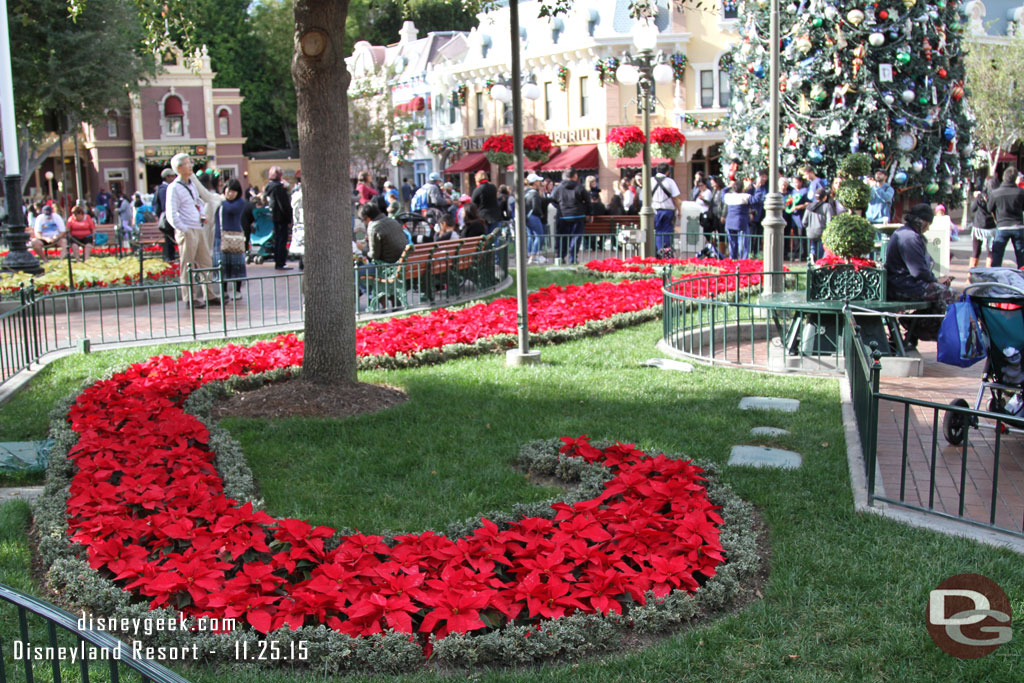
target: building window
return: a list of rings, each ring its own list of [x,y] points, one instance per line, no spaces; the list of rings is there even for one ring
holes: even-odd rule
[[[107,133],[109,138],[116,138],[118,135],[118,123],[115,115],[109,115],[107,121]]]
[[[588,84],[588,77],[584,76],[579,78],[579,87],[580,91],[579,98],[579,113],[581,117],[589,116]]]
[[[738,0],[722,0],[722,15],[723,19],[738,19]]]
[[[731,96],[731,91],[730,76],[728,70],[722,69],[720,64],[718,76],[719,84],[719,106],[723,108],[727,108],[730,106]]]
[[[229,111],[223,108],[218,115],[218,136],[229,136]]]
[[[547,81],[544,85],[544,117],[545,121],[551,120],[553,113],[553,104],[551,95],[552,87],[552,83]]]
[[[449,110],[449,124],[455,124],[457,120],[457,113],[458,109],[455,98],[449,98],[448,106]]]
[[[700,104],[701,108],[712,108],[714,105],[714,72],[711,70],[702,70],[700,73]]]
[[[484,117],[483,94],[478,92],[476,95],[476,128],[484,128]]]
[[[184,135],[184,130],[183,126],[184,118],[184,113],[181,99],[175,96],[165,98],[164,105],[165,134],[169,136],[180,136]]]
[[[512,125],[513,121],[513,108],[511,103],[503,103],[503,125],[507,126]]]

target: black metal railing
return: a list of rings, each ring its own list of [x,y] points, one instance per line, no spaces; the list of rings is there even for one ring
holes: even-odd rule
[[[33,683],[37,674],[56,683],[66,680],[91,681],[91,663],[102,663],[112,683],[120,682],[123,669],[127,669],[138,673],[143,683],[189,683],[186,679],[154,661],[139,656],[137,649],[102,631],[79,628],[79,619],[74,615],[49,603],[0,583],[0,599],[16,607],[17,619],[17,637],[8,636],[0,645],[0,683],[21,674],[27,683]],[[63,663],[77,664],[78,672],[77,676],[61,667]],[[45,638],[40,640],[38,627],[45,623]],[[8,672],[6,662],[7,654],[11,654],[12,671]],[[46,668],[48,663],[50,671],[35,672],[36,665]]]
[[[1017,468],[1014,458],[1020,459],[1021,446],[1007,458],[1008,445],[1003,437],[1011,427],[1019,427],[1021,422],[1005,414],[976,409],[965,405],[946,404],[880,392],[880,356],[873,342],[867,345],[862,341],[848,309],[844,320],[852,332],[846,336],[847,375],[865,462],[869,505],[877,501],[943,518],[1024,537],[1024,516],[1004,505],[999,486],[1001,467]],[[890,406],[896,429],[901,434],[898,475],[898,495],[891,493],[884,482],[878,482],[880,433],[879,418],[881,405]],[[957,424],[959,443],[941,443],[940,439],[949,441],[945,433],[950,420]],[[977,437],[982,428],[992,428],[994,435],[992,442]],[[891,464],[894,454],[886,451],[885,462]],[[889,486],[897,485],[891,476]]]
[[[189,285],[173,282],[41,294],[31,285],[20,290],[16,299],[0,302],[0,385],[50,352],[72,349],[86,343],[92,348],[139,342],[186,341],[260,332],[300,329],[304,323],[303,272],[296,271],[231,280],[220,279],[220,269],[196,269],[188,274],[193,288],[206,287],[217,302],[202,308],[189,305]],[[358,302],[356,320],[428,306],[445,305],[499,290],[508,273],[507,243],[498,241],[494,246],[399,266],[356,266],[354,278]],[[381,276],[372,285],[375,300],[371,306],[368,268],[377,268]],[[233,297],[239,283],[241,297]]]

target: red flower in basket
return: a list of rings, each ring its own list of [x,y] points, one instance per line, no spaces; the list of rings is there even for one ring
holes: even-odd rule
[[[524,154],[530,161],[537,162],[543,162],[548,160],[552,147],[552,140],[545,134],[534,134],[523,137]]]
[[[677,128],[671,127],[658,127],[651,130],[650,138],[653,148],[653,156],[662,158],[675,159],[679,154],[685,141],[685,137]]]
[[[641,153],[645,139],[644,134],[640,128],[636,126],[625,126],[613,128],[609,131],[606,137],[611,154],[615,157],[622,158],[634,157]]]
[[[488,160],[492,163],[502,166],[506,166],[514,162],[514,150],[512,138],[509,134],[501,134],[489,137],[483,144],[483,150]]]

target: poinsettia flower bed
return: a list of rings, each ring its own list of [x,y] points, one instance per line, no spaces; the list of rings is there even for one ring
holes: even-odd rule
[[[815,261],[815,267],[822,268],[844,265],[852,265],[856,271],[862,268],[874,268],[878,266],[875,261],[869,258],[852,257],[848,258],[839,257],[826,249],[823,257]]]
[[[246,503],[227,497],[209,445],[211,432],[203,422],[182,410],[187,396],[206,383],[293,366],[301,361],[302,342],[289,335],[243,348],[233,346],[152,358],[85,389],[68,412],[69,427],[78,437],[66,456],[75,467],[66,502],[67,538],[84,547],[89,567],[155,609],[169,608],[193,618],[234,619],[260,633],[322,624],[355,638],[391,631],[408,634],[430,654],[434,641],[453,633],[477,633],[579,614],[619,615],[675,591],[696,592],[726,558],[719,535],[723,519],[708,498],[702,469],[688,460],[648,456],[627,443],[597,449],[586,437],[563,438],[559,456],[607,469],[607,480],[592,497],[573,503],[553,503],[549,517],[525,517],[500,526],[488,520],[460,539],[428,532],[386,538],[358,533],[346,535],[296,519],[276,519]]]
[[[668,259],[649,257],[631,257],[624,259],[614,257],[600,260],[593,260],[586,263],[584,267],[589,270],[600,273],[608,273],[655,274],[657,267],[682,268],[688,275],[696,276],[731,273],[763,273],[763,261],[754,259],[735,260],[731,259],[708,259],[696,258],[678,259],[674,258]]]
[[[91,258],[84,263],[74,262],[71,267],[76,289],[105,288],[139,285],[139,264],[137,259]],[[53,259],[42,264],[44,271],[40,276],[22,272],[13,272],[0,276],[0,295],[9,295],[17,292],[21,286],[28,286],[30,281],[34,281],[36,292],[41,294],[69,291],[67,261],[63,259]],[[176,280],[179,275],[178,263],[168,263],[160,259],[145,259],[143,263],[144,283],[162,282]]]

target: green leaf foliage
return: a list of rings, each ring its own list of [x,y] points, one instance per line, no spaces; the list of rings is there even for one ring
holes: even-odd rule
[[[875,229],[864,217],[847,212],[838,215],[830,220],[823,234],[822,239],[824,246],[835,255],[844,258],[858,257],[868,253],[874,248]]]
[[[853,153],[845,156],[840,163],[840,170],[845,177],[850,178],[859,178],[867,175],[871,172],[872,166],[872,159],[868,154],[862,153]]]
[[[870,189],[867,184],[858,178],[843,181],[838,190],[837,194],[837,198],[842,205],[847,208],[853,210],[862,210],[867,208],[870,198]]]

